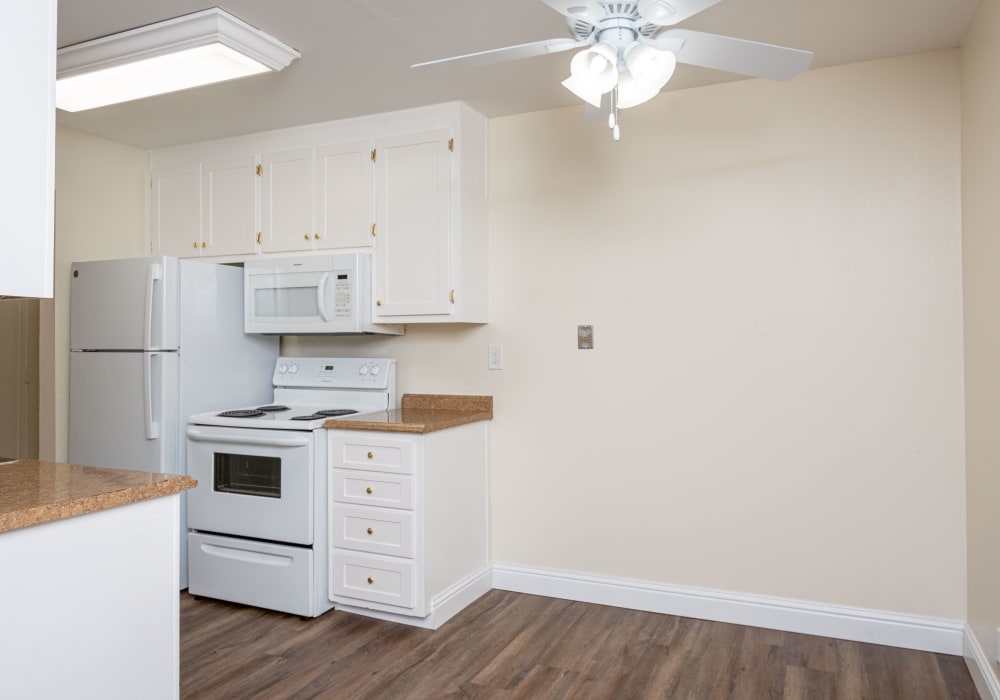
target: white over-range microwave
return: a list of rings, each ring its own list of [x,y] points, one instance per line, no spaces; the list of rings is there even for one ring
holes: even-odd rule
[[[318,335],[403,334],[403,325],[372,323],[371,280],[371,256],[363,253],[343,254],[265,258],[247,261],[244,265],[244,329],[246,333],[300,335]]]

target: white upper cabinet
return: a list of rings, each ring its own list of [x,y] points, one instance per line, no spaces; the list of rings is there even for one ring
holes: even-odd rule
[[[200,164],[196,164],[153,170],[151,176],[150,254],[187,257],[200,255],[201,249],[208,246],[202,237],[201,202],[202,193]]]
[[[452,241],[450,215],[451,191],[451,172],[450,130],[441,129],[377,140],[375,149],[376,231],[375,284],[376,314],[381,317],[432,315],[448,315],[451,311],[452,286],[451,267]]]
[[[55,106],[54,99],[56,53],[56,0],[38,0],[31,2],[5,3],[0,11],[0,81],[4,85],[5,105],[0,121],[3,126],[2,143],[6,162],[0,172],[0,189],[4,194],[4,210],[0,226],[0,243],[4,251],[0,258],[0,295],[43,297],[52,297],[53,286]]]
[[[313,224],[313,148],[303,148],[261,155],[261,252],[304,250],[311,248],[314,238],[318,235]]]
[[[202,212],[204,244],[201,254],[216,256],[252,253],[260,231],[257,226],[257,162],[254,156],[246,155],[238,157],[207,161],[202,164]]]
[[[488,319],[488,245],[486,211],[486,120],[462,103],[449,103],[159,150],[151,154],[153,196],[149,235],[151,251],[182,256],[210,256],[236,262],[258,255],[340,249],[373,249],[373,317],[384,323],[485,323]],[[196,176],[201,197],[194,197]]]
[[[373,221],[372,205],[373,169],[370,141],[365,140],[318,147],[316,153],[316,169],[315,216],[316,224],[315,247],[319,249],[372,246],[371,225]]]

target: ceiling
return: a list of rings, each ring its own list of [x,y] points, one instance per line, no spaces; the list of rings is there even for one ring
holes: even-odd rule
[[[410,70],[411,63],[556,37],[569,37],[563,17],[537,0],[221,0],[216,5],[301,51],[302,57],[280,72],[77,113],[58,112],[58,124],[143,148],[155,148],[461,99],[488,117],[580,104],[560,83],[569,73],[571,51],[481,68],[443,72]],[[814,51],[814,68],[959,46],[980,0],[725,0],[683,23],[682,27]],[[205,0],[59,0],[58,43],[60,47],[211,7]],[[736,75],[682,65],[665,89],[674,90],[741,79]]]

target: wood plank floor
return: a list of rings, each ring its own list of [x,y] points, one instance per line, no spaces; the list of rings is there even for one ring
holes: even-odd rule
[[[435,632],[333,611],[313,620],[181,594],[181,698],[193,700],[236,699],[358,699],[539,698],[750,700],[780,699],[967,700],[979,698],[963,658],[629,610],[493,590]]]

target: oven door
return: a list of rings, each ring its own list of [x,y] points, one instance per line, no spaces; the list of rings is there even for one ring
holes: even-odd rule
[[[198,481],[198,486],[188,492],[188,526],[193,530],[305,545],[313,543],[314,434],[310,431],[266,430],[192,425],[188,427],[188,474]]]

